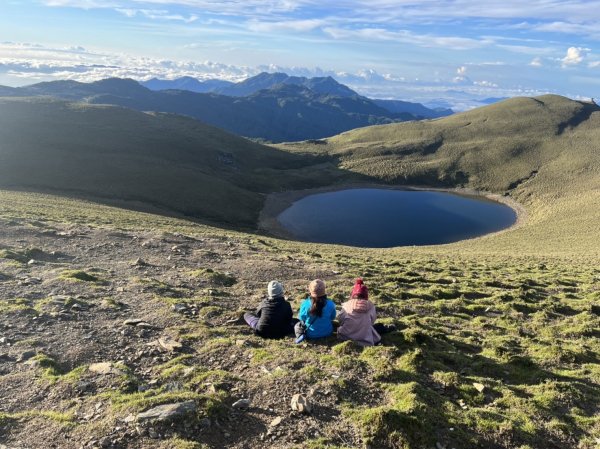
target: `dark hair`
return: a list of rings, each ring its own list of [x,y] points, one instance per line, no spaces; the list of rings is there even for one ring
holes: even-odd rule
[[[314,316],[321,317],[322,315],[323,308],[325,307],[327,296],[325,295],[315,298],[316,297],[311,297],[312,304],[309,313]]]

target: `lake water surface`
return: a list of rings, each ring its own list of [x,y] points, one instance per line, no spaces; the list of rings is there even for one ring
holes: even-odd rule
[[[374,188],[355,188],[351,189],[309,195],[295,202],[278,216],[278,220],[285,230],[295,238],[302,241],[332,243],[363,247],[383,247],[442,244],[475,237],[501,230],[515,224],[517,216],[514,210],[506,205],[479,197],[465,196],[444,192],[378,189]]]

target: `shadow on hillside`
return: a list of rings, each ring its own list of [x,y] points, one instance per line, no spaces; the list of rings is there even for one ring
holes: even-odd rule
[[[583,106],[581,110],[567,121],[559,124],[558,127],[557,134],[559,135],[568,129],[576,127],[582,123],[588,120],[594,112],[600,112],[600,107],[593,103],[583,102],[579,102]]]

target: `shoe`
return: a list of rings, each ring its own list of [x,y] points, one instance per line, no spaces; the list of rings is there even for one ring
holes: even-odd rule
[[[302,343],[305,339],[306,338],[305,334],[303,334],[301,335],[295,339],[295,343],[298,344]]]

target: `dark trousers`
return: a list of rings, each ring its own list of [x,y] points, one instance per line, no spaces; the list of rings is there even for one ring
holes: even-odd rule
[[[256,329],[257,326],[260,318],[253,313],[251,312],[246,312],[244,315],[244,319],[247,324],[253,329]],[[287,333],[290,335],[294,335],[294,326],[299,320],[293,317],[290,323],[289,328]]]
[[[373,327],[377,333],[381,335],[392,331],[389,327],[381,323],[377,323],[373,324]]]

